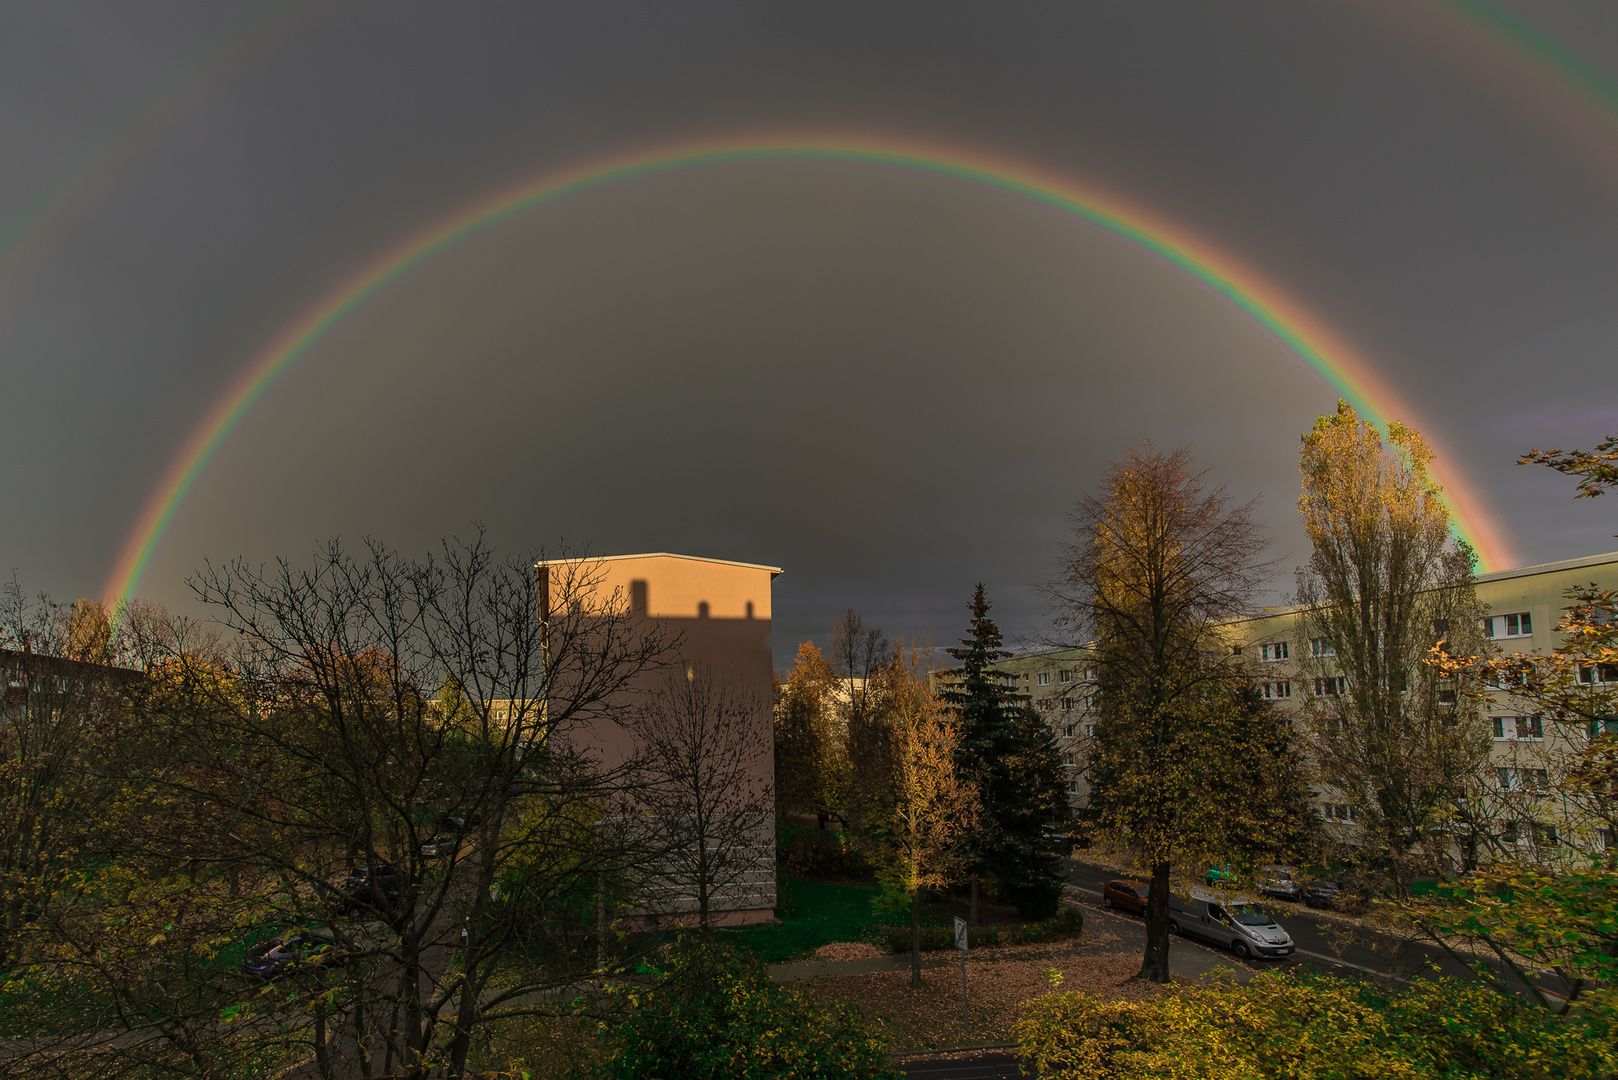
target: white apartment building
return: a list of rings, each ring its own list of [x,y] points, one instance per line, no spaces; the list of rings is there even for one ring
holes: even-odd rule
[[[1536,713],[1531,704],[1498,687],[1489,691],[1484,710],[1493,735],[1491,754],[1493,812],[1502,840],[1527,845],[1554,845],[1571,830],[1590,827],[1555,789],[1559,766],[1595,733],[1581,726],[1558,723]],[[1602,588],[1618,588],[1618,551],[1478,575],[1476,593],[1487,614],[1484,633],[1504,652],[1548,652],[1559,643],[1557,632],[1568,588],[1594,584]],[[1095,737],[1097,691],[1086,650],[1079,648],[1024,654],[996,664],[1008,685],[1028,696],[1035,708],[1048,718],[1067,766],[1069,798],[1076,812],[1088,804],[1089,791],[1082,767],[1087,741]],[[1346,687],[1343,676],[1322,673],[1322,664],[1305,662],[1329,657],[1330,643],[1309,640],[1296,608],[1275,608],[1230,624],[1231,645],[1250,658],[1262,694],[1283,709],[1298,710],[1314,697],[1341,693]],[[1327,788],[1317,787],[1317,805],[1329,828],[1350,839],[1356,828],[1352,802]],[[1582,840],[1618,849],[1618,838],[1600,831]],[[1618,731],[1617,718],[1604,723],[1604,729]],[[1611,673],[1589,672],[1598,681]]]

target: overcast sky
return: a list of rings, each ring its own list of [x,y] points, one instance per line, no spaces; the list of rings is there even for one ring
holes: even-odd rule
[[[1566,1],[1498,5],[1561,52],[1562,75],[1443,4],[1414,0],[1053,3],[106,4],[47,1],[0,6],[0,553],[27,588],[94,596],[180,447],[253,358],[356,273],[415,234],[516,184],[669,143],[836,132],[890,145],[946,144],[1121,193],[1270,277],[1361,352],[1420,419],[1446,462],[1469,479],[1522,564],[1614,550],[1618,516],[1605,500],[1571,501],[1571,481],[1512,464],[1529,447],[1587,447],[1618,427],[1618,7]],[[605,553],[665,550],[777,565],[774,647],[779,663],[850,605],[888,632],[952,643],[980,579],[1012,639],[1036,639],[1045,620],[1034,587],[1050,573],[1073,505],[1117,454],[1145,439],[1183,445],[1240,499],[1257,496],[1286,568],[1305,557],[1296,514],[1298,437],[1336,395],[1249,316],[1161,259],[1051,207],[936,175],[864,165],[777,161],[705,166],[603,187],[508,218],[398,279],[321,338],[245,417],[182,504],[140,587],[145,596],[183,607],[186,575],[206,558],[301,556],[323,537],[375,535],[413,553],[480,520],[509,549],[567,544]]]

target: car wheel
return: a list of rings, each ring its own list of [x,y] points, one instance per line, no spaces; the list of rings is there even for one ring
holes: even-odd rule
[[[1177,936],[1181,934],[1181,930],[1177,921],[1171,919],[1168,924],[1170,933]]]
[[[1104,895],[1102,899],[1103,908],[1112,909],[1114,906],[1113,902],[1110,897]]]
[[[1232,946],[1232,950],[1237,958],[1244,961],[1250,958],[1252,952],[1245,943],[1237,940]]]

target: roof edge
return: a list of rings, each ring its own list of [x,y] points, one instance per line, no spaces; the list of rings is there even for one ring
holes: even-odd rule
[[[1478,583],[1506,580],[1517,577],[1532,576],[1606,564],[1618,564],[1618,552],[1593,555],[1480,574],[1475,579]]]
[[[692,556],[669,552],[651,552],[646,553],[537,560],[534,567],[556,565],[563,565],[656,558],[669,558],[723,565],[770,572],[772,578],[784,572],[781,568],[759,564],[710,557]]]

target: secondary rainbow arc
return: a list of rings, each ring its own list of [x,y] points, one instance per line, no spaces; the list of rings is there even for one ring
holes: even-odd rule
[[[268,388],[330,330],[371,297],[441,251],[513,216],[588,190],[667,172],[733,163],[798,160],[896,168],[947,177],[1031,200],[1085,221],[1150,252],[1217,292],[1283,343],[1294,356],[1367,417],[1382,424],[1394,418],[1421,428],[1419,417],[1390,391],[1371,365],[1317,317],[1260,274],[1184,227],[1103,189],[1023,163],[952,148],[861,139],[804,137],[707,142],[627,155],[548,175],[481,201],[414,235],[342,283],[263,349],[208,412],[170,463],[123,545],[103,593],[110,603],[136,595],[152,558],[192,488],[222,443]],[[1510,565],[1510,546],[1456,468],[1440,461],[1435,469],[1458,533],[1475,548],[1485,570]]]

